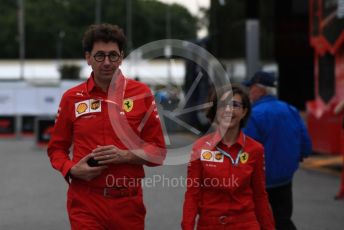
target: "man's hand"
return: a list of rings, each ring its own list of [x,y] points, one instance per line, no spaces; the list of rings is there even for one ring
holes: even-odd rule
[[[123,150],[119,149],[113,145],[109,145],[107,146],[99,146],[95,149],[93,150],[92,155],[93,155],[95,160],[97,160],[99,165],[118,164],[125,163],[140,164],[144,164],[145,162],[146,161],[137,156],[133,153],[128,150]]]
[[[72,178],[74,177],[75,178],[81,179],[87,181],[89,181],[101,174],[103,170],[107,168],[107,166],[90,167],[87,163],[88,160],[93,157],[93,153],[89,154],[83,158],[76,164],[70,169],[70,173]]]

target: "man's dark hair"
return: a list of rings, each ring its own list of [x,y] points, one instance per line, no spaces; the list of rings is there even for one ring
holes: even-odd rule
[[[251,111],[251,105],[247,91],[239,85],[237,84],[233,84],[231,85],[226,85],[219,88],[213,88],[210,93],[209,96],[208,102],[212,102],[214,104],[209,109],[207,112],[207,117],[211,123],[213,122],[216,116],[217,109],[218,105],[218,100],[226,93],[232,91],[232,97],[236,94],[240,95],[242,100],[243,109],[247,108],[247,112],[245,116],[240,122],[240,129],[244,127],[250,115]]]
[[[121,52],[122,52],[126,43],[126,38],[124,34],[122,29],[119,26],[115,25],[108,24],[104,23],[106,24],[97,24],[89,26],[89,27],[84,34],[84,36],[82,42],[84,52],[91,52],[93,48],[94,43],[97,42],[101,41],[106,43],[111,42],[115,42],[118,46]]]

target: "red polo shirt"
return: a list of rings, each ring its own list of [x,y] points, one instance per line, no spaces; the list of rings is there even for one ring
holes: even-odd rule
[[[218,132],[206,136],[197,141],[194,146],[190,162],[188,166],[188,184],[184,204],[182,225],[183,229],[194,229],[196,215],[200,215],[200,219],[207,217],[236,216],[250,212],[254,212],[262,229],[270,230],[274,229],[274,222],[265,187],[264,158],[263,160],[264,151],[262,145],[240,132],[240,136],[235,144],[227,146],[222,143]],[[231,155],[233,160],[217,151],[218,147]],[[234,164],[241,149],[244,156],[239,158],[237,166]]]
[[[96,86],[93,77],[92,73],[90,78],[85,82],[66,91],[62,97],[52,136],[48,148],[48,153],[52,166],[59,171],[60,171],[65,178],[72,166],[98,146],[113,145],[121,149],[143,149],[145,153],[145,159],[148,159],[147,165],[153,166],[162,164],[166,154],[166,150],[162,131],[153,95],[150,90],[145,84],[126,78],[121,74],[117,76],[114,93],[109,95]],[[87,183],[91,186],[102,187],[107,187],[106,176],[111,175],[112,179],[121,178],[135,179],[144,177],[143,165],[127,164],[117,164],[110,166],[99,176]],[[69,157],[70,149],[74,157]]]

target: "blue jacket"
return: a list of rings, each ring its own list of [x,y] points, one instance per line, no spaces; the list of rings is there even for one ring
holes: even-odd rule
[[[259,142],[263,144],[265,151],[266,183],[267,187],[276,187],[288,183],[292,180],[294,172],[298,169],[299,161],[308,156],[311,152],[311,141],[303,121],[299,114],[298,110],[294,107],[283,102],[272,96],[268,95],[261,98],[253,104],[252,113],[244,130],[245,133]]]

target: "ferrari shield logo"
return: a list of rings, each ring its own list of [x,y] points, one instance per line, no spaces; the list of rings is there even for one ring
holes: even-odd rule
[[[240,156],[240,162],[244,164],[248,161],[249,157],[249,154],[247,152],[243,152]]]
[[[134,103],[135,102],[131,99],[124,99],[123,102],[123,109],[125,112],[129,112],[133,109]]]

